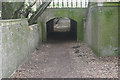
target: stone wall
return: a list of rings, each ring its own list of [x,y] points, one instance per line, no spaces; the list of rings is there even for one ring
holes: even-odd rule
[[[118,7],[116,6],[92,6],[89,8],[88,15],[85,30],[85,38],[84,38],[85,40],[93,50],[96,55],[99,56],[111,56],[118,55]]]
[[[46,40],[46,22],[54,18],[59,17],[65,17],[75,20],[77,23],[77,39],[78,41],[82,41],[84,36],[83,33],[83,23],[85,16],[86,18],[87,9],[85,8],[62,8],[56,9],[58,8],[53,8],[51,9],[46,9],[46,11],[40,16],[38,20],[38,24],[41,26],[43,31],[42,32],[42,37],[43,41]]]
[[[1,63],[2,69],[0,68],[0,73],[1,71],[2,70],[2,78],[5,78],[10,77],[10,76],[19,66],[25,62],[31,53],[33,53],[33,52],[38,45],[40,41],[40,37],[41,31],[40,27],[36,24],[34,25],[28,26],[28,23],[26,19],[19,19],[15,20],[8,20],[0,21],[1,22],[0,31],[0,56],[2,60],[2,65]],[[1,56],[2,54],[2,58]]]

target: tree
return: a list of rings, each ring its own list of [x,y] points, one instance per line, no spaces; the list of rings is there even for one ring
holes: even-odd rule
[[[24,3],[26,2],[17,3],[19,4],[19,6],[15,11],[12,17],[12,19],[16,19],[21,17],[22,11],[23,7],[24,9]],[[16,3],[15,1],[14,4]]]
[[[20,12],[23,8],[24,6],[24,2],[2,2],[2,19],[16,19],[21,17]]]
[[[28,21],[31,25],[32,24],[35,23],[37,19],[45,10],[49,5],[51,2],[44,2],[43,4],[39,6],[36,12],[32,15]]]
[[[2,19],[17,19],[23,17],[24,18],[28,18],[29,14],[32,13],[32,15],[28,21],[30,25],[31,24],[35,23],[37,19],[44,11],[51,2],[51,0],[47,2],[43,2],[43,4],[42,4],[38,7],[37,11],[33,11],[32,8],[35,4],[37,1],[37,0],[34,1],[34,2],[29,5],[28,4],[26,9],[26,5],[25,2],[3,2],[2,5]]]
[[[25,10],[23,15],[24,15],[25,18],[28,18],[29,13],[33,12],[32,11],[31,7],[33,7],[37,1],[37,0],[36,1],[29,5],[27,9]]]

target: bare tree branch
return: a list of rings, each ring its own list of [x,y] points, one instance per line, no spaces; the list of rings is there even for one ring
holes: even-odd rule
[[[30,18],[29,21],[28,19],[29,24],[33,24],[37,19],[45,10],[49,5],[51,2],[44,2],[37,10]]]
[[[28,16],[30,12],[31,7],[32,7],[36,4],[37,0],[35,1],[33,2],[35,3],[30,4],[26,10],[25,11],[24,17],[27,18],[28,18]]]

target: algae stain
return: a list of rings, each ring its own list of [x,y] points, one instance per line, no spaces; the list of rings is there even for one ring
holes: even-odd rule
[[[45,36],[45,32],[44,23],[42,22],[40,22],[41,27],[42,31],[42,40],[46,39],[45,38],[45,37],[44,34]]]
[[[104,15],[107,17],[105,18],[109,20],[113,14],[114,13],[110,10],[108,10],[104,12]]]

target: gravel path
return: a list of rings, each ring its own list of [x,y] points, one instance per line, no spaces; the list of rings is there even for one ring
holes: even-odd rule
[[[57,42],[52,42],[40,44],[40,45],[36,50],[25,64],[21,66],[11,78],[118,78],[118,58],[116,57],[102,57],[100,58],[96,57],[86,43],[80,42],[82,43],[72,42],[74,41],[60,42],[55,41]]]

